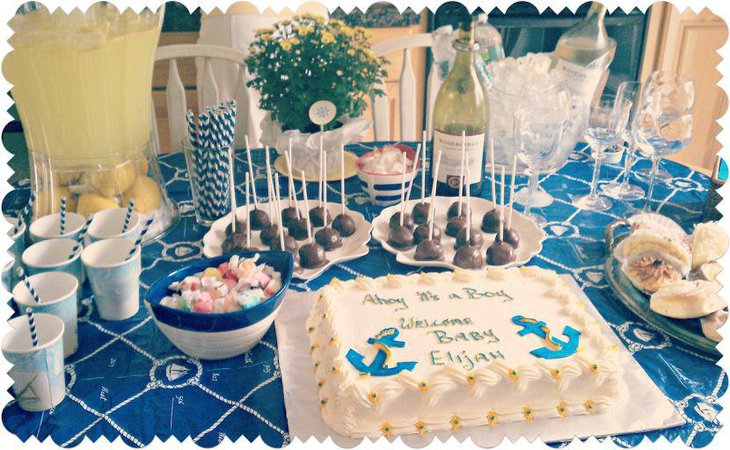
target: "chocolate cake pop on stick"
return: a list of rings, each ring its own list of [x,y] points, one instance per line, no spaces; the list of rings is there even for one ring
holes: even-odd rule
[[[251,246],[251,226],[250,221],[246,221],[245,226],[245,235],[242,230],[232,234],[226,238],[222,245],[222,249],[223,253],[228,253],[235,250],[257,251],[257,249]],[[246,173],[245,180],[245,192],[246,196],[245,201],[246,214],[248,217],[250,208],[249,203],[249,188],[250,178],[248,173]]]
[[[329,214],[325,214],[325,210],[326,206],[323,202],[323,191],[327,189],[325,164],[326,160],[323,148],[323,139],[321,134],[320,137],[320,154],[319,161],[320,165],[319,174],[319,180],[318,184],[319,188],[318,197],[318,205],[309,211],[309,216],[312,226],[316,227],[320,227],[326,224],[324,220],[325,216],[329,216]]]
[[[254,203],[254,209],[250,211],[249,215],[247,216],[251,228],[255,230],[260,230],[270,223],[270,219],[266,212],[259,209],[259,205],[255,185],[256,180],[254,174],[250,147],[247,135],[244,137],[248,166],[248,171],[250,179],[253,184],[252,191]]]
[[[496,182],[494,150],[492,137],[491,139],[490,137],[488,146],[489,146],[490,161],[491,167],[491,191],[492,201],[494,208],[486,213],[485,214],[482,219],[481,229],[486,233],[497,233],[500,225],[500,217],[498,209],[497,210],[498,201],[496,197],[496,191],[495,184]]]
[[[467,223],[462,231],[464,234],[463,244],[459,247],[457,246],[457,251],[454,257],[453,263],[459,267],[465,269],[476,269],[481,268],[484,262],[481,249],[480,250],[481,245],[469,245],[472,241],[472,228],[470,223]],[[466,216],[469,217],[469,206],[470,192],[467,188],[467,195]],[[468,179],[469,173],[469,169],[467,166],[467,178]]]
[[[457,236],[455,246],[456,250],[466,245],[480,249],[482,248],[484,241],[483,237],[479,229],[471,225],[470,220],[465,227],[461,230]],[[470,190],[466,189],[466,217],[471,217],[471,199]],[[471,170],[467,167],[466,172],[467,180]]]
[[[429,204],[425,202],[425,185],[426,181],[425,176],[426,171],[425,166],[426,142],[427,135],[426,130],[423,130],[421,147],[423,151],[424,156],[421,163],[421,201],[413,206],[412,215],[415,223],[419,225],[423,224],[427,224],[429,215]]]
[[[315,241],[323,247],[327,251],[333,250],[342,246],[342,239],[340,233],[335,229],[326,225],[315,233]],[[328,224],[328,212],[326,208],[323,209],[324,214],[323,223]],[[324,204],[327,204],[327,190],[325,187],[323,194],[323,200]],[[327,153],[324,151],[324,157],[326,160]]]
[[[272,240],[276,239],[278,235],[278,231],[281,225],[278,223],[274,223],[272,219],[275,215],[275,205],[276,199],[273,184],[272,174],[270,164],[270,159],[269,148],[265,146],[266,179],[267,183],[267,195],[269,200],[268,205],[268,213],[270,220],[269,224],[261,227],[260,238],[263,244],[267,246],[271,245]]]
[[[234,166],[234,155],[233,148],[232,145],[229,149],[229,198],[231,206],[231,222],[226,226],[225,233],[226,238],[236,233],[241,233],[242,235],[245,229],[246,223],[245,219],[238,219],[237,214],[236,196],[234,174],[235,173]]]
[[[415,227],[415,222],[413,217],[407,212],[407,208],[403,208],[403,204],[408,202],[408,199],[410,195],[410,190],[414,184],[412,180],[407,191],[406,191],[402,182],[401,199],[401,208],[389,218],[389,224],[390,228],[396,228],[402,225],[406,226],[412,231]],[[404,161],[403,168],[404,166],[403,179],[407,172],[408,160],[407,155],[404,151],[402,154]],[[414,171],[416,166],[416,162],[414,159]],[[418,158],[418,151],[415,157]],[[401,220],[401,215],[404,218]],[[418,148],[420,149],[420,143]]]
[[[287,251],[293,254],[295,262],[295,266],[299,265],[298,244],[294,238],[284,233],[282,225],[278,229],[278,239],[272,240],[270,246],[271,250],[280,250]],[[275,208],[277,216],[281,221],[281,212],[282,212],[280,200],[280,191],[279,176],[278,172],[275,176],[275,189],[276,195]]]
[[[341,191],[341,213],[335,217],[331,226],[340,233],[341,237],[348,237],[355,233],[356,229],[356,225],[355,221],[351,216],[347,214],[346,207],[345,175],[345,155],[344,144],[341,148],[341,159],[340,163],[341,175],[340,183]]]
[[[516,174],[516,169],[517,157],[515,156],[513,160],[511,184],[510,189],[510,196],[508,217],[505,229],[503,231],[503,235],[504,241],[512,245],[513,249],[517,249],[519,245],[519,236],[518,231],[514,228],[512,228],[512,223],[514,200],[514,193]]]
[[[447,211],[447,220],[458,216],[462,216],[464,211],[463,202],[463,190],[468,187],[468,182],[465,183],[466,150],[466,135],[464,130],[462,133],[462,146],[460,160],[459,189],[458,200],[450,205],[449,209]]]
[[[402,172],[401,189],[401,199],[400,208],[399,225],[395,227],[390,227],[388,239],[388,243],[393,247],[399,250],[406,250],[412,248],[414,244],[414,237],[410,227],[409,227],[404,224],[405,210],[405,200],[404,202],[405,189],[406,169]]]
[[[508,243],[504,241],[504,222],[503,218],[504,194],[504,167],[502,167],[502,175],[501,206],[500,210],[501,214],[498,233],[497,237],[487,250],[486,254],[487,258],[487,265],[493,265],[500,266],[508,264],[516,259],[514,248]]]
[[[284,156],[289,176],[288,177],[288,194],[289,206],[281,211],[281,222],[283,226],[288,228],[294,221],[300,219],[301,214],[297,202],[293,179],[293,174],[291,162],[291,151],[292,141],[290,138],[289,143],[289,147],[288,151],[284,153]]]
[[[313,240],[311,226],[307,226],[307,236],[308,242],[299,248],[300,265],[304,268],[309,269],[318,268],[326,264],[326,257],[324,248]],[[309,206],[307,192],[304,188],[304,195],[305,207],[309,212]],[[302,170],[301,175],[303,180],[305,180],[304,173]]]
[[[308,231],[310,226],[309,221],[304,215],[298,214],[298,219],[291,223],[288,228],[289,235],[298,241],[302,241],[307,239],[308,235]],[[303,194],[305,199],[307,198],[307,191],[306,180],[303,176],[301,179],[302,187]],[[306,209],[308,205],[308,202],[304,205]],[[297,212],[299,212],[299,209],[297,205]],[[296,201],[296,195],[295,198]]]
[[[435,232],[439,230],[435,227],[435,200],[436,184],[438,180],[438,172],[440,167],[441,155],[439,151],[434,167],[434,174],[432,183],[431,198],[429,214],[427,225],[428,231],[427,239],[421,240],[418,244],[415,252],[414,259],[420,261],[440,261],[444,260],[443,249],[440,243],[440,234],[437,240]],[[424,223],[417,228],[417,230],[425,225]]]

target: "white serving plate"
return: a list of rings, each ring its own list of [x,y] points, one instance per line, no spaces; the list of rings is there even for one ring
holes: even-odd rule
[[[372,225],[363,215],[355,211],[348,209],[347,213],[353,218],[356,224],[356,232],[351,236],[343,239],[343,246],[333,251],[326,252],[328,263],[317,269],[303,269],[294,272],[293,278],[304,280],[314,279],[334,264],[352,260],[365,255],[370,251],[367,244],[370,240]],[[225,229],[230,222],[230,215],[215,221],[203,238],[203,254],[209,258],[222,255],[222,244],[225,239]],[[268,249],[259,238],[260,231],[252,231],[252,245],[262,251]],[[328,210],[334,217],[340,213],[341,205],[337,203],[327,202]],[[240,217],[245,217],[245,206],[239,206],[236,213]],[[260,203],[259,208],[268,212],[268,203]],[[282,199],[282,208],[289,207],[289,200]],[[303,202],[299,202],[300,209],[304,214],[304,207]],[[321,227],[312,229],[313,236]],[[310,207],[316,206],[317,201],[310,202]],[[299,246],[307,242],[306,241],[298,241]]]
[[[399,211],[400,205],[396,205],[386,208],[373,221],[373,238],[382,244],[384,249],[396,256],[396,260],[403,264],[420,267],[443,267],[453,269],[459,268],[452,263],[455,253],[454,246],[456,239],[445,234],[446,216],[449,206],[459,199],[456,197],[435,197],[436,208],[435,225],[441,229],[442,233],[441,245],[444,251],[444,261],[419,261],[414,259],[415,247],[407,251],[398,250],[388,244],[389,224],[389,219],[395,212]],[[519,234],[520,241],[519,246],[516,250],[516,260],[504,267],[520,266],[526,263],[542,250],[542,241],[547,237],[535,222],[514,211],[512,224]],[[471,202],[473,221],[473,226],[480,229],[483,215],[494,207],[492,202],[479,198],[472,198]],[[482,233],[484,237],[484,244],[482,248],[486,265],[486,249],[494,242],[495,234]],[[407,204],[407,213],[411,213],[413,205],[421,201],[413,199]],[[508,213],[507,207],[504,214]]]

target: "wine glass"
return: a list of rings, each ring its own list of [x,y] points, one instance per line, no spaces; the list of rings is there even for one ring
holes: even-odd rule
[[[611,95],[603,95],[595,104],[590,107],[588,122],[584,134],[586,140],[592,148],[593,157],[595,161],[590,191],[587,195],[574,199],[572,204],[581,210],[606,211],[612,206],[612,202],[607,198],[600,196],[597,191],[598,182],[600,178],[600,169],[604,156],[605,149],[617,143],[621,138],[623,131],[627,124],[628,116],[632,103],[623,97],[618,99]]]
[[[552,102],[541,105],[528,104],[522,103],[514,112],[514,137],[517,156],[528,166],[527,172],[529,176],[527,198],[524,207],[523,215],[533,220],[539,225],[543,225],[547,222],[545,218],[531,211],[533,197],[537,189],[540,172],[550,167],[558,148],[568,117],[568,106],[567,101],[558,100],[557,104]]]
[[[651,148],[652,168],[644,211],[648,210],[653,195],[657,172],[660,160],[665,157],[676,153],[682,150],[691,142],[693,125],[692,109],[695,97],[693,82],[690,78],[682,74],[661,71],[652,73],[647,81],[642,93],[642,103],[634,119],[632,126],[634,137],[640,143]]]
[[[625,201],[639,200],[644,197],[644,191],[641,187],[630,184],[630,175],[636,150],[636,142],[632,135],[632,131],[630,126],[625,126],[620,140],[627,144],[623,170],[620,177],[621,181],[617,180],[610,182],[603,186],[603,190],[606,195],[612,198]],[[636,112],[640,105],[641,87],[641,83],[636,81],[628,81],[620,84],[616,95],[617,101],[627,101],[631,102],[631,107],[628,114],[627,123],[632,124]]]

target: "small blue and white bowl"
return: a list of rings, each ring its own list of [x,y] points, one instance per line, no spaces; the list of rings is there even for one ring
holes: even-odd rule
[[[382,148],[378,148],[359,157],[355,164],[357,172],[363,191],[368,194],[373,204],[380,206],[388,206],[399,203],[401,199],[402,185],[402,173],[392,174],[385,174],[371,173],[364,169],[364,159],[377,152],[382,152]],[[412,161],[415,159],[415,152],[412,148],[402,144],[392,145],[406,154],[407,158]],[[405,186],[407,192],[418,170],[417,167],[406,173]]]
[[[189,356],[207,360],[219,360],[239,356],[254,347],[263,337],[275,319],[290,283],[294,268],[294,260],[291,253],[278,251],[235,253],[243,258],[250,258],[259,253],[259,263],[265,263],[281,274],[281,288],[270,298],[255,306],[240,311],[227,313],[202,313],[185,311],[165,306],[160,303],[164,297],[171,294],[167,287],[172,283],[203,271],[209,267],[215,267],[230,260],[231,254],[199,260],[156,281],[148,290],[144,302],[148,311],[161,331],[176,347]]]

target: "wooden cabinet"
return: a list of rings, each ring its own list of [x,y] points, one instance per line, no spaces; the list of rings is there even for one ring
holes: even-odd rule
[[[721,146],[715,138],[721,129],[717,121],[726,112],[728,100],[724,91],[716,85],[722,76],[716,68],[722,57],[716,52],[725,42],[728,36],[727,26],[722,18],[705,9],[697,13],[689,9],[681,13],[670,3],[657,3],[652,8],[644,57],[641,74],[642,81],[654,70],[666,70],[684,73],[690,76],[695,84],[696,99],[694,109],[694,126],[692,143],[686,149],[670,158],[693,168],[709,172],[713,169],[716,155]]]

